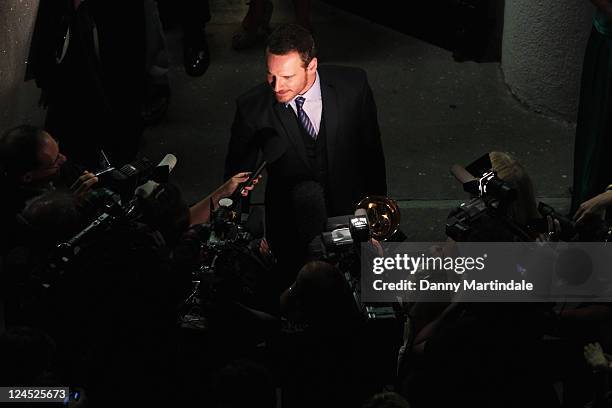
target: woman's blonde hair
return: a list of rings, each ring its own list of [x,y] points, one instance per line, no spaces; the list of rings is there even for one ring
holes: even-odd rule
[[[517,196],[516,200],[512,202],[508,209],[510,217],[520,225],[526,225],[533,220],[541,217],[537,209],[537,205],[532,182],[527,173],[519,162],[507,153],[494,151],[489,154],[492,166],[492,168],[496,171],[499,178],[513,184],[517,191]]]

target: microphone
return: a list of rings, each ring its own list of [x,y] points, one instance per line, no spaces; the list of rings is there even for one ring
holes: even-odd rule
[[[277,131],[271,127],[265,127],[256,132],[255,137],[257,144],[261,147],[263,159],[245,182],[239,184],[239,185],[231,197],[235,202],[239,202],[245,187],[249,186],[261,173],[265,167],[279,159],[286,152],[286,143],[283,137],[282,139]]]
[[[166,155],[159,163],[156,167],[160,168],[161,167],[168,166],[168,174],[172,172],[177,163],[177,158],[175,155],[171,154],[166,154]]]
[[[136,187],[135,194],[143,198],[148,198],[151,194],[159,185],[172,171],[176,165],[177,161],[177,157],[172,154],[166,154],[166,156],[160,161],[156,167],[155,172],[155,176],[150,180],[140,186]],[[164,176],[160,176],[159,171],[166,174]],[[167,173],[163,172],[164,167],[167,167]]]
[[[234,201],[238,200],[244,191],[244,188],[252,184],[253,180],[255,180],[261,173],[267,164],[267,160],[263,160],[254,172],[253,171],[247,180],[239,184],[232,196]]]

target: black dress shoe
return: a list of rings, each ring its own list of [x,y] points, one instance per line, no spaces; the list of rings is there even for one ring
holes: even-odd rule
[[[184,65],[187,74],[194,77],[202,76],[208,68],[210,64],[210,55],[207,43],[205,39],[199,47],[187,46],[184,47]]]

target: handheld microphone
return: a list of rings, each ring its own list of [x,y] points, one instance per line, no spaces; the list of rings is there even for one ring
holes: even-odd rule
[[[241,195],[242,195],[244,191],[244,188],[251,185],[254,180],[259,176],[267,164],[267,160],[263,160],[254,172],[252,172],[248,179],[244,182],[240,183],[235,192]]]
[[[149,197],[154,190],[159,186],[162,177],[154,177],[153,179],[148,181],[142,185],[137,187],[135,193],[139,196],[143,198]],[[167,166],[168,171],[166,177],[171,173],[177,162],[176,156],[172,154],[167,154],[159,163],[156,167],[160,169]]]

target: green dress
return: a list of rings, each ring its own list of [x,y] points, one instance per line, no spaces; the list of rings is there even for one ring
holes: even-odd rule
[[[584,59],[581,86],[581,90],[575,141],[574,162],[574,176],[571,212],[573,214],[581,203],[602,192],[612,181],[612,23],[603,12],[598,9],[593,20],[593,28],[587,46]]]

